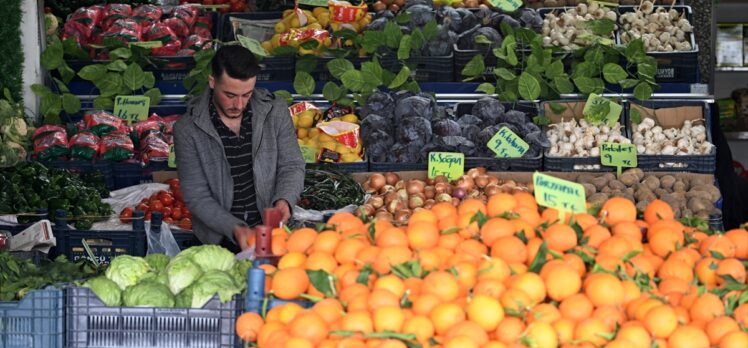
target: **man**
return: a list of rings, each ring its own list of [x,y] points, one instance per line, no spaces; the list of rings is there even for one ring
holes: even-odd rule
[[[243,239],[252,234],[251,227],[262,223],[261,214],[265,208],[274,207],[281,210],[284,223],[290,218],[292,205],[296,203],[303,188],[304,163],[286,103],[265,89],[255,88],[256,75],[261,71],[253,54],[241,45],[225,45],[217,51],[212,61],[212,74],[208,79],[210,89],[191,102],[186,113],[174,126],[174,139],[178,173],[185,202],[193,215],[193,232],[205,244],[220,244],[235,251],[249,247]]]

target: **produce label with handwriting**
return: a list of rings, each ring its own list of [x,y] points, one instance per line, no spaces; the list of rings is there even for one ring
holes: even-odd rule
[[[489,1],[493,6],[498,8],[505,12],[513,12],[520,8],[522,5],[523,7],[523,1],[519,0],[489,0]]]
[[[300,150],[301,148],[302,155],[306,163],[316,163],[317,161],[317,152],[315,148],[305,145],[300,145]]]
[[[529,145],[515,133],[506,127],[502,127],[491,139],[487,145],[491,150],[497,154],[497,157],[506,158],[520,158],[528,151]]]
[[[150,98],[146,96],[118,96],[115,98],[114,109],[114,114],[119,117],[125,120],[130,124],[135,121],[140,121],[148,119],[148,113],[150,105]]]
[[[172,145],[169,146],[169,152],[167,164],[169,168],[175,168],[177,167],[176,162],[176,157],[173,143]]]
[[[464,154],[460,153],[440,152],[429,152],[428,173],[429,178],[434,178],[441,175],[446,176],[450,181],[459,179],[464,173],[464,162],[465,164]]]
[[[636,145],[632,144],[604,143],[600,145],[601,164],[606,166],[623,167],[628,167],[630,168],[638,166],[637,151]]]
[[[536,200],[539,205],[563,211],[568,211],[576,213],[583,213],[587,212],[586,205],[586,195],[584,187],[580,184],[558,178],[537,172],[533,173],[534,192]]]
[[[322,7],[328,7],[328,1],[326,0],[298,0],[298,4],[313,6]]]

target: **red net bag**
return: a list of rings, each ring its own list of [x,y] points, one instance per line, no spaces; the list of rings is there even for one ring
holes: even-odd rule
[[[105,6],[103,18],[101,25],[104,30],[108,30],[116,21],[127,18],[131,17],[132,13],[132,7],[128,4],[109,4]]]

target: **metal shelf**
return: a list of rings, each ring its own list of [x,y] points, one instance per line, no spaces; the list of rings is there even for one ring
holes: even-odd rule
[[[748,67],[717,67],[716,66],[715,71],[720,72],[748,72]]]

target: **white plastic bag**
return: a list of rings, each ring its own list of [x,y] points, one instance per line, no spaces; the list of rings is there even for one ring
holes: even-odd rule
[[[147,235],[148,245],[148,249],[147,254],[161,253],[171,257],[175,256],[181,251],[167,223],[161,224],[160,232],[156,232],[152,231],[150,222],[145,222],[145,230]]]

